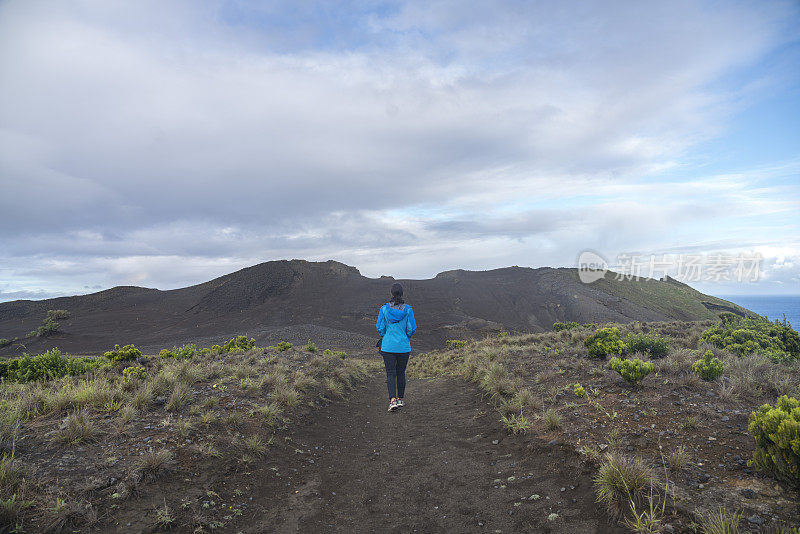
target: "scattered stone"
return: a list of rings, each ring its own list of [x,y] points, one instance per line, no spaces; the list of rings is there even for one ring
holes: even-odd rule
[[[748,522],[752,523],[753,524],[760,525],[764,524],[765,520],[758,515],[756,514],[755,514],[747,518]]]
[[[751,499],[755,497],[755,493],[754,489],[746,488],[741,490],[741,494],[746,498]]]

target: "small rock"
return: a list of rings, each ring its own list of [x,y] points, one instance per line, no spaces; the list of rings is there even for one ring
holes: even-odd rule
[[[760,525],[764,524],[765,520],[756,514],[753,515],[747,518],[748,522],[752,523],[753,524]]]
[[[741,490],[741,494],[746,498],[751,499],[755,497],[755,493],[754,489],[746,488]]]
[[[559,443],[557,439],[552,439],[554,440],[550,440],[547,444],[547,446],[554,446],[559,444],[557,443]]]
[[[499,442],[499,440],[493,440],[492,443],[493,445],[497,445]]]

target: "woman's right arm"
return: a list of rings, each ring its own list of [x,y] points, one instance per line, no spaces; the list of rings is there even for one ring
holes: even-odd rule
[[[410,338],[413,336],[417,328],[417,325],[414,317],[413,310],[409,305],[409,311],[407,324],[406,331],[407,336]]]

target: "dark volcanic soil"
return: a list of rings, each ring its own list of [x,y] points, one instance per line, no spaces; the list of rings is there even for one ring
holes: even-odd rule
[[[579,532],[623,532],[612,525],[594,502],[589,471],[583,468],[576,454],[555,444],[549,446],[543,441],[515,439],[500,430],[495,410],[482,400],[474,386],[446,379],[410,381],[406,394],[407,406],[397,413],[387,413],[383,378],[376,376],[367,387],[356,391],[349,400],[321,412],[295,435],[295,444],[312,453],[302,463],[301,469],[287,480],[286,496],[263,494],[258,497],[265,509],[244,531],[249,532]]]
[[[212,473],[200,474],[216,499],[244,509],[244,514],[214,531],[237,532],[523,532],[625,532],[612,524],[594,502],[590,472],[571,449],[532,438],[518,439],[501,431],[495,410],[481,398],[477,389],[458,380],[410,380],[406,394],[407,406],[397,413],[387,413],[384,377],[375,374],[364,387],[354,390],[348,399],[317,410],[269,451],[268,456],[250,471],[218,476]],[[139,496],[123,504],[114,521],[119,532],[153,531],[153,509],[164,501],[180,512],[179,497],[187,495],[178,478],[143,488]],[[175,530],[191,532],[191,519],[179,522]],[[248,503],[244,507],[234,504],[238,500]]]

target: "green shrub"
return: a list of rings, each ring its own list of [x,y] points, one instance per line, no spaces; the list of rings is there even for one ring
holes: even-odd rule
[[[315,344],[309,339],[305,349],[307,352],[316,353],[318,349],[317,348]]]
[[[467,341],[461,340],[446,340],[446,347],[451,349],[455,349],[463,347],[467,344]]]
[[[756,445],[752,462],[758,467],[771,473],[778,478],[800,485],[800,402],[796,399],[785,395],[777,399],[775,408],[768,404],[762,406],[750,415],[749,422],[749,431],[755,439]]]
[[[196,344],[185,344],[180,347],[173,347],[171,352],[174,358],[179,360],[184,359],[191,359],[198,351]]]
[[[613,357],[609,362],[608,367],[621,375],[623,379],[632,384],[637,385],[653,370],[653,364],[637,358],[622,360],[617,357]]]
[[[500,340],[509,336],[509,333],[506,331],[502,331],[497,334],[497,336]]]
[[[4,338],[0,338],[0,348],[3,348],[8,346],[12,344],[12,341],[8,339]]]
[[[161,349],[159,353],[159,357],[164,358],[172,358],[175,356],[174,355],[170,350],[166,349]]]
[[[34,330],[26,334],[26,338],[30,338],[35,337],[37,336],[37,332],[38,331]]]
[[[211,347],[211,351],[216,353],[219,354],[223,352],[223,348],[219,345],[216,344]]]
[[[569,322],[555,322],[553,325],[553,331],[569,330],[573,328],[576,328],[580,325],[576,322],[571,321]]]
[[[289,350],[293,348],[293,344],[288,342],[282,341],[276,345],[277,351],[281,352]]]
[[[628,337],[625,341],[626,353],[630,354],[639,352],[649,354],[651,358],[663,358],[668,353],[669,349],[668,343],[664,338],[658,337],[651,337],[640,335]]]
[[[126,382],[132,380],[145,379],[147,376],[146,369],[140,365],[130,366],[123,369],[123,378]]]
[[[724,373],[724,365],[718,358],[714,357],[713,352],[709,350],[704,354],[703,358],[694,362],[692,366],[693,371],[702,379],[708,381],[713,381]]]
[[[70,312],[66,310],[48,310],[45,320],[57,321],[58,320],[65,320],[70,318]]]
[[[142,354],[133,344],[127,345],[121,348],[120,345],[116,344],[113,350],[105,352],[104,356],[112,362],[121,362],[134,360],[140,358]]]
[[[576,396],[581,398],[586,397],[586,392],[584,388],[580,383],[576,383],[574,386],[574,393]]]
[[[776,362],[786,362],[800,359],[800,336],[787,321],[780,322],[776,320],[774,323],[762,318],[758,319],[747,319],[736,316],[732,317],[725,317],[719,325],[710,328],[703,332],[701,339],[719,348],[726,349],[741,356],[752,353],[758,353],[766,355]]]
[[[51,335],[57,332],[60,328],[60,323],[56,322],[49,319],[46,319],[42,325],[37,328],[36,333],[36,337],[46,337]]]
[[[79,375],[106,365],[106,362],[98,358],[70,358],[63,355],[58,348],[54,348],[44,353],[32,357],[26,354],[19,358],[0,361],[0,380],[22,382],[56,379],[61,377]]]
[[[620,333],[618,327],[611,327],[609,328],[603,328],[598,330],[584,341],[584,345],[587,347],[590,357],[594,358],[605,359],[607,355],[612,354],[622,355],[626,349],[626,345],[620,338]]]
[[[228,353],[241,350],[242,351],[248,351],[254,348],[255,344],[254,338],[247,338],[247,336],[237,336],[224,344],[221,351]]]

